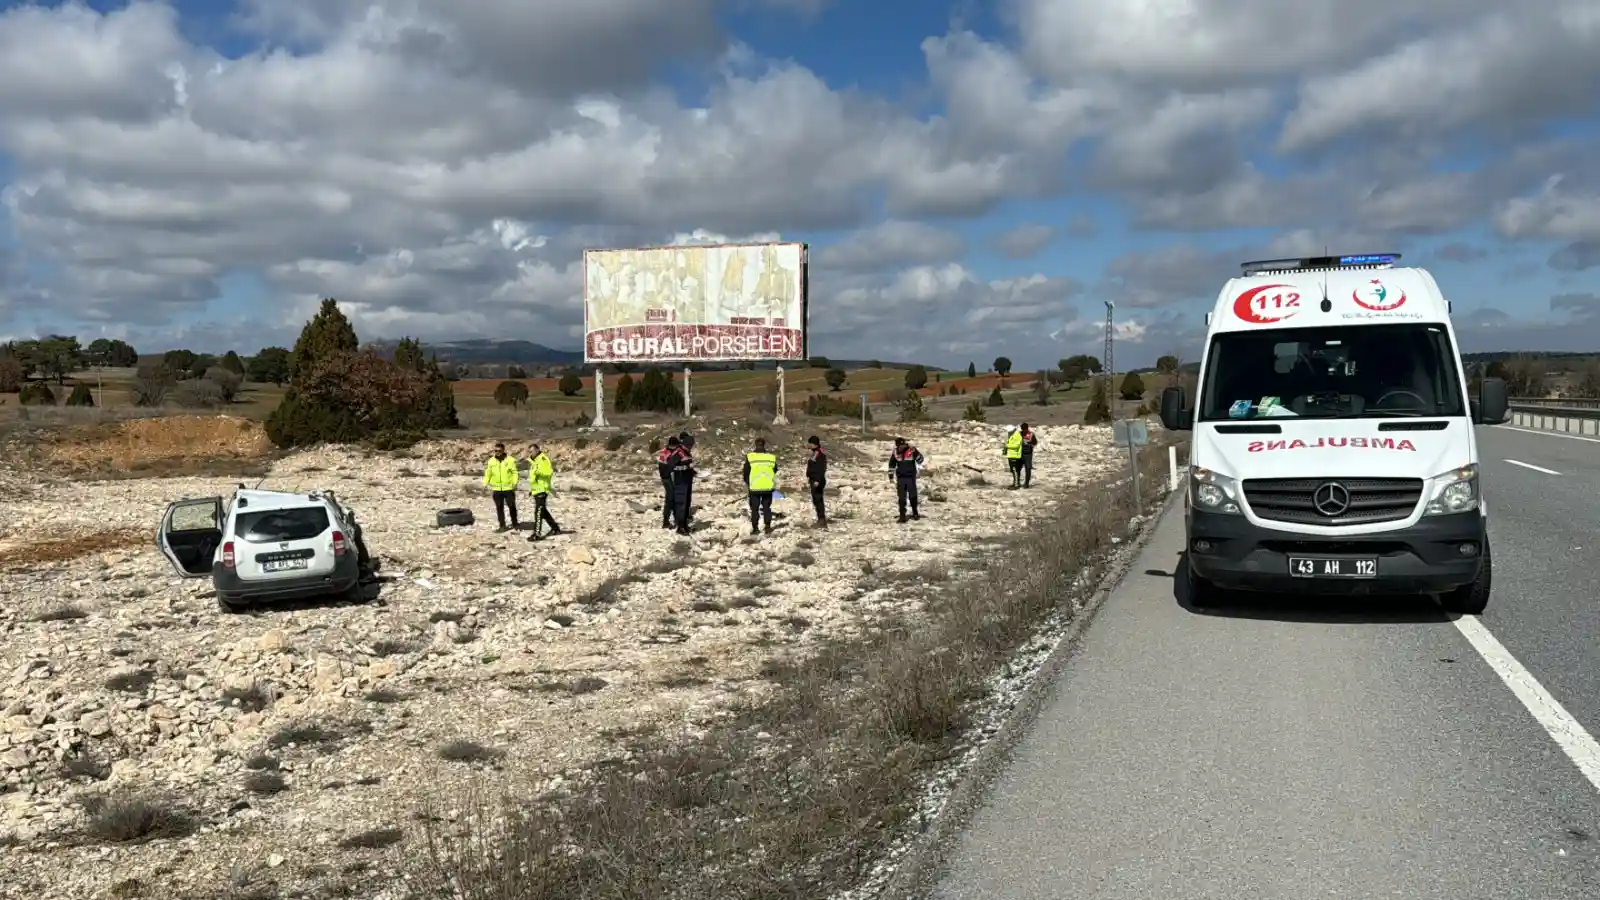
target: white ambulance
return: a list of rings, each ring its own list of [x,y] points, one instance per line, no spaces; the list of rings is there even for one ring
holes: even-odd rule
[[[1470,398],[1445,298],[1428,270],[1396,266],[1399,253],[1261,261],[1243,264],[1243,276],[1229,280],[1207,320],[1208,332],[1193,405],[1178,386],[1163,392],[1160,417],[1167,430],[1193,430],[1186,518],[1188,595],[1195,608],[1218,605],[1229,590],[1327,593],[1436,594],[1448,612],[1482,614],[1489,598],[1493,573],[1473,425],[1505,421],[1508,389],[1501,379],[1484,378],[1478,399]]]

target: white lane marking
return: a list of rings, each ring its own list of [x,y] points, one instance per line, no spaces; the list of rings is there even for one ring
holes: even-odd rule
[[[1600,745],[1499,641],[1489,631],[1476,616],[1457,616],[1454,621],[1455,626],[1596,789],[1600,791]]]
[[[1600,439],[1544,430],[1524,428],[1506,425],[1496,425],[1490,427],[1511,431],[1570,439],[1593,443],[1600,443]]]
[[[1504,459],[1503,461],[1513,465],[1540,472],[1551,475],[1560,475],[1561,473],[1550,469],[1524,462],[1512,459]]]

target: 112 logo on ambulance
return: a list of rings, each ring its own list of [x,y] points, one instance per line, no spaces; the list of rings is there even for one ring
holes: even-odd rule
[[[1242,320],[1255,324],[1271,324],[1285,320],[1299,313],[1301,296],[1291,284],[1269,284],[1255,287],[1239,295],[1233,303],[1234,314]]]

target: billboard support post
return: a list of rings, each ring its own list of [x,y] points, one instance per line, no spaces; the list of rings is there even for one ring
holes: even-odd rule
[[[595,410],[592,425],[599,428],[607,427],[604,412],[604,386],[603,369],[597,366],[594,378]]]
[[[691,375],[692,371],[690,367],[686,365],[684,369],[684,378],[683,397],[684,401],[683,410],[683,414],[686,419],[692,415],[691,382]]]
[[[790,425],[786,412],[786,396],[785,373],[781,364],[776,367],[777,390],[775,401],[775,417],[773,421],[773,425]]]

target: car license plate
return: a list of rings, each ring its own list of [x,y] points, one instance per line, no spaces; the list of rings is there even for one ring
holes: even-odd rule
[[[1341,558],[1289,557],[1290,574],[1295,577],[1306,578],[1374,578],[1377,574],[1377,562],[1376,558],[1358,559]]]
[[[308,567],[308,560],[301,558],[296,559],[290,559],[267,561],[262,564],[263,571],[268,572],[273,572],[290,570],[305,569]]]

